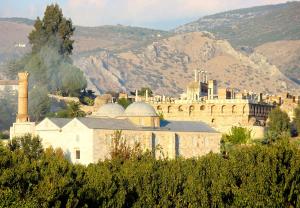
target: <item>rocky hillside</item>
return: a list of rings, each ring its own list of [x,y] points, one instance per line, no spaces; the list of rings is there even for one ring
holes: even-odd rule
[[[73,59],[77,59],[80,57],[94,54],[103,51],[107,53],[120,52],[125,50],[138,48],[146,45],[152,42],[163,38],[169,35],[170,33],[166,31],[135,27],[118,25],[116,26],[82,27],[77,25],[74,35],[75,44],[73,53],[74,55]],[[30,46],[28,44],[28,35],[32,30],[34,21],[26,18],[0,18],[0,26],[1,30],[0,37],[0,79],[2,72],[6,69],[5,64],[11,60],[20,57],[30,50]]]
[[[260,46],[256,48],[255,49],[256,52],[261,54],[267,58],[269,62],[277,66],[289,77],[299,83],[300,77],[300,40],[290,40],[288,41],[279,41],[267,43]]]
[[[281,40],[295,40],[300,39],[300,2],[289,2],[284,4],[263,6],[236,10],[225,12],[203,17],[194,22],[182,26],[175,29],[174,31],[180,33],[200,31],[209,31],[216,35],[217,38],[228,40],[234,47],[238,47],[246,46],[255,47],[265,43]]]
[[[156,92],[162,94],[177,94],[183,92],[187,83],[193,79],[193,70],[199,68],[208,71],[209,78],[220,80],[220,85],[224,87],[232,87],[259,92],[263,91],[268,93],[283,92],[287,90],[295,91],[299,91],[299,86],[283,75],[277,67],[269,64],[264,56],[254,53],[248,56],[235,50],[227,41],[216,39],[211,33],[205,33],[195,32],[193,33],[180,34],[154,42],[146,47],[142,47],[138,50],[130,50],[126,52],[115,53],[108,56],[106,52],[100,52],[94,55],[82,57],[74,62],[84,70],[94,87],[101,91],[114,90],[133,90],[145,86],[149,86]]]
[[[88,78],[89,87],[99,93],[111,90],[116,91],[120,90],[127,91],[146,86],[151,87],[155,92],[168,95],[173,95],[183,92],[187,83],[193,79],[193,70],[199,68],[208,71],[211,78],[220,80],[220,85],[261,92],[277,93],[288,90],[297,91],[300,87],[280,72],[276,66],[271,66],[262,54],[266,54],[260,50],[256,53],[247,54],[239,52],[233,48],[229,42],[216,38],[210,33],[204,33],[198,32],[174,34],[170,32],[117,25],[119,26],[77,27],[74,37],[75,43],[73,59],[76,65],[82,69]],[[0,27],[5,29],[0,35],[0,72],[5,69],[5,64],[11,58],[20,56],[29,50],[27,36],[32,29],[32,21],[25,19],[0,19]],[[267,57],[271,61],[271,57]]]

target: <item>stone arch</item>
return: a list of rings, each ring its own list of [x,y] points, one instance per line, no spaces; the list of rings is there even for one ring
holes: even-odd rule
[[[168,106],[167,108],[167,112],[170,113],[172,112],[172,106]]]
[[[215,105],[212,105],[211,108],[211,115],[213,115],[215,107]]]
[[[181,112],[183,111],[183,106],[181,104],[178,108],[178,111]]]
[[[189,105],[189,115],[191,115],[195,108],[192,104],[190,107]]]
[[[232,114],[235,114],[236,112],[236,107],[237,109],[236,105],[233,105],[232,108]]]
[[[222,105],[221,109],[221,113],[224,114],[225,112],[226,106],[224,105]]]
[[[253,115],[254,115],[254,106],[252,105],[250,105],[250,114]]]
[[[246,112],[246,105],[244,105],[243,107],[242,114],[243,112],[243,116]]]

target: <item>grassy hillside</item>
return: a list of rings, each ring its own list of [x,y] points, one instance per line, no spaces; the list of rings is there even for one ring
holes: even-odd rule
[[[232,45],[236,47],[247,46],[254,47],[269,42],[281,40],[291,40],[300,39],[300,2],[289,2],[284,4],[264,6],[235,10],[221,13],[204,17],[194,22],[181,26],[173,31],[178,32],[208,31],[214,33],[219,38],[229,40]]]

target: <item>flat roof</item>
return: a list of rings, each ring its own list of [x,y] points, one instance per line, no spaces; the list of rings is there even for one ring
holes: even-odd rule
[[[90,129],[96,129],[117,130],[121,130],[144,131],[157,131],[180,132],[200,132],[215,133],[219,133],[207,124],[203,122],[199,121],[178,121],[164,120],[160,122],[161,126],[156,128],[148,127],[142,127],[134,124],[128,119],[103,118],[81,117],[75,118],[80,121],[84,125]],[[47,118],[61,128],[69,123],[73,119],[67,118]]]

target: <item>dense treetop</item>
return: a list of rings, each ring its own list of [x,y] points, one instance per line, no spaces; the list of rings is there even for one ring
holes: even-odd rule
[[[40,51],[42,47],[48,44],[55,46],[59,49],[59,54],[64,55],[71,55],[73,48],[73,43],[74,41],[70,39],[75,29],[72,25],[72,22],[69,18],[68,20],[64,17],[61,9],[57,4],[54,4],[47,6],[47,7],[44,13],[44,16],[42,20],[38,17],[34,25],[34,29],[29,35],[29,41],[32,46],[32,52],[35,53]]]
[[[156,160],[148,153],[138,156],[125,154],[126,157],[115,157],[111,160],[100,161],[96,164],[84,166],[69,163],[64,157],[61,150],[48,149],[43,152],[39,139],[27,136],[18,139],[8,146],[0,146],[0,207],[300,207],[300,152],[299,147],[283,139],[269,145],[247,145],[232,149],[226,157],[221,154],[211,154],[198,158],[187,159],[179,158],[172,160],[164,159]]]

